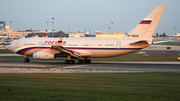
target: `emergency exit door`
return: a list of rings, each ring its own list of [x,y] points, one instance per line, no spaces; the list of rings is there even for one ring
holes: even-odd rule
[[[119,40],[116,44],[116,48],[119,48],[117,49],[121,48],[121,42]]]
[[[41,49],[42,49],[43,42],[41,41],[39,41],[38,44],[38,48]]]
[[[19,48],[20,44],[20,42],[19,40],[16,44],[16,48]]]

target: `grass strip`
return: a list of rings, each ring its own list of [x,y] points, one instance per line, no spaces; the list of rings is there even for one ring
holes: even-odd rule
[[[0,54],[7,54],[14,53],[6,49],[0,49]]]
[[[178,61],[177,58],[179,56],[173,55],[157,56],[151,56],[135,55],[122,55],[124,56],[120,56],[108,58],[89,58],[93,61]],[[22,61],[24,60],[24,56],[0,56],[0,60],[22,60]],[[67,59],[66,57],[58,57],[58,58],[50,60],[45,60],[48,61],[63,61]],[[34,57],[29,57],[30,60],[36,60],[32,58]],[[77,59],[74,60],[77,61]]]
[[[179,56],[175,55],[168,55],[154,56],[155,55],[151,56],[137,55],[125,55],[121,56],[107,58],[102,58],[104,59],[100,58],[93,58],[90,60],[95,61],[178,61],[177,58]]]

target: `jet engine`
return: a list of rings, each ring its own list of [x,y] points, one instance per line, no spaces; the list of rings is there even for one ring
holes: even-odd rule
[[[34,53],[33,54],[33,58],[36,59],[52,59],[56,58],[56,55],[48,52],[39,51]]]

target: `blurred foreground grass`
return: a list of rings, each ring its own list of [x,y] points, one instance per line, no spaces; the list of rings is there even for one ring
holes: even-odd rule
[[[16,74],[13,73],[9,74],[0,74],[0,97],[1,101],[59,101],[86,101],[90,100],[105,101],[133,101],[180,101],[180,73],[60,73],[62,74],[57,73],[51,74],[52,73],[44,74],[41,73],[37,74],[28,73],[30,74],[21,74],[23,73]]]

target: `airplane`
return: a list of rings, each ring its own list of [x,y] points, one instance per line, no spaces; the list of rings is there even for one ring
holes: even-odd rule
[[[152,41],[152,36],[157,26],[166,6],[158,6],[147,16],[132,30],[125,36],[121,38],[117,39],[79,39],[63,38],[63,35],[59,38],[27,38],[15,40],[10,43],[10,45],[6,46],[7,49],[15,53],[20,54],[25,56],[24,62],[28,62],[30,61],[28,57],[32,56],[35,59],[46,60],[50,59],[54,59],[57,57],[65,57],[69,58],[64,62],[67,64],[71,64],[75,63],[73,59],[78,59],[78,63],[91,63],[91,60],[87,58],[98,58],[111,57],[118,56],[134,52],[142,49],[154,43]]]

